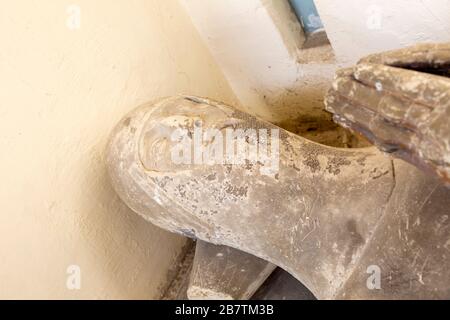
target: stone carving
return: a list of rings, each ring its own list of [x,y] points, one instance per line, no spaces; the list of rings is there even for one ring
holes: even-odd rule
[[[147,220],[164,229],[218,245],[226,245],[259,257],[285,269],[300,281],[319,299],[348,298],[450,298],[450,220],[450,191],[437,179],[400,160],[393,160],[373,147],[357,149],[343,149],[328,147],[309,141],[220,103],[206,99],[185,96],[167,98],[141,106],[125,117],[113,131],[106,156],[112,184],[119,195],[128,206]],[[223,133],[229,128],[279,129],[279,162],[276,172],[264,162],[247,162],[237,165],[220,164],[174,163],[172,151],[177,142],[172,139],[174,130],[183,128],[191,138],[200,122],[203,128],[214,128]],[[367,285],[373,265],[379,269],[379,286]],[[255,152],[254,139],[245,139],[249,153]],[[206,148],[213,142],[209,140],[200,144]]]

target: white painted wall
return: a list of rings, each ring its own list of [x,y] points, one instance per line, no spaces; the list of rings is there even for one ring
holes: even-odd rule
[[[266,81],[273,83],[275,77],[280,75],[283,71],[278,68],[271,71],[273,59],[277,59],[280,64],[286,63],[282,67],[289,67],[291,59],[290,55],[284,44],[280,33],[274,24],[267,9],[257,0],[249,0],[245,1],[237,0],[220,1],[214,0],[210,1],[198,0],[180,0],[183,4],[213,55],[220,65],[245,108],[256,113],[260,106],[265,105],[262,93]],[[280,77],[284,82],[291,81],[292,71]],[[263,109],[261,116],[268,117],[267,110]]]
[[[236,100],[226,81],[199,37],[189,19],[176,0],[78,0],[74,1],[30,0],[1,1],[0,22],[0,137],[0,298],[139,298],[153,298],[158,296],[158,289],[166,280],[167,273],[185,240],[155,228],[128,210],[115,195],[108,182],[102,157],[107,137],[113,126],[125,113],[140,104],[157,97],[185,93],[207,96],[231,103]],[[71,291],[66,288],[67,267],[74,264],[81,267],[81,291]],[[72,2],[81,8],[81,28],[77,30],[76,7],[66,11]]]
[[[450,42],[450,0],[348,0],[344,1],[326,0],[314,0],[340,65],[354,64],[362,57],[368,54],[393,49],[399,48],[421,42]]]

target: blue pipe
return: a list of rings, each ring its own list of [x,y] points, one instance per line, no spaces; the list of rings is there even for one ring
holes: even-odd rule
[[[301,23],[303,28],[306,33],[311,33],[318,30],[323,28],[323,25],[316,8],[313,0],[289,0],[290,3],[298,18]]]

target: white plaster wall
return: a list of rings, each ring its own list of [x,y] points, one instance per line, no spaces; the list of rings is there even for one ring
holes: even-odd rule
[[[113,126],[124,114],[141,103],[162,96],[186,93],[206,96],[233,103],[235,98],[226,81],[183,10],[175,0],[77,0],[73,1],[31,0],[0,1],[0,37],[2,44],[0,57],[0,298],[86,298],[155,298],[166,279],[167,272],[185,242],[183,238],[169,234],[148,224],[128,210],[115,195],[108,182],[102,157],[107,137]],[[81,290],[67,290],[66,284],[68,265],[78,265],[81,269]],[[74,11],[65,11],[72,2],[81,8],[80,29],[70,29]]]
[[[340,65],[346,65],[354,64],[362,57],[371,53],[400,48],[419,42],[450,42],[450,0],[348,0],[344,1],[326,0],[315,0],[316,5]]]

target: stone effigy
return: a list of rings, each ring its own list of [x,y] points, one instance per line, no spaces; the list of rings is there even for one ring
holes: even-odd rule
[[[343,149],[328,147],[309,141],[220,103],[196,97],[171,97],[141,106],[125,117],[117,126],[112,134],[107,153],[107,163],[114,188],[127,205],[147,220],[164,229],[218,245],[226,245],[254,255],[281,267],[297,278],[318,298],[326,299],[339,298],[450,298],[450,240],[450,191],[437,178],[431,177],[401,160],[393,160],[373,147],[357,149]],[[227,143],[225,137],[231,137],[244,144],[245,157],[238,157],[231,161],[229,155],[220,156],[220,142]],[[191,141],[200,128],[209,139]],[[371,270],[378,270],[380,279],[370,286]],[[198,147],[207,153],[197,152]]]

